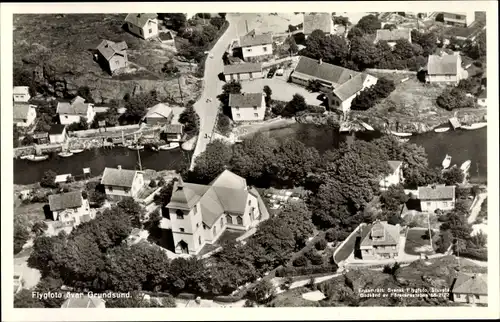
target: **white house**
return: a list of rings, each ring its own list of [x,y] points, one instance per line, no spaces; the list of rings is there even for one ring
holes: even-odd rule
[[[459,272],[458,275],[454,281],[451,292],[453,297],[453,302],[476,304],[488,304],[488,283],[487,274],[470,274]]]
[[[77,96],[69,102],[58,102],[56,111],[59,115],[60,123],[66,125],[74,123],[79,123],[83,118],[90,124],[94,120],[95,114],[94,107],[92,103],[85,103],[85,99],[79,96]]]
[[[399,184],[403,182],[403,175],[402,166],[403,162],[402,161],[398,161],[390,160],[388,163],[392,171],[392,173],[391,173],[385,177],[379,182],[380,190],[387,190],[389,186],[395,185]]]
[[[27,86],[16,86],[14,87],[13,88],[13,98],[14,102],[28,102],[31,97],[29,93],[29,87]]]
[[[53,125],[52,125],[48,133],[49,135],[49,139],[50,143],[54,144],[57,143],[63,143],[66,141],[67,137],[66,125],[62,124],[55,124]]]
[[[167,141],[172,142],[178,142],[182,140],[183,132],[183,128],[184,128],[183,124],[165,124],[164,131]]]
[[[72,192],[50,195],[48,198],[50,210],[52,211],[53,219],[69,225],[75,227],[84,222],[88,222],[96,216],[91,212],[88,199],[83,199],[81,191],[72,191]]]
[[[156,13],[129,13],[125,19],[128,29],[132,33],[144,39],[148,39],[153,37],[157,37],[159,33],[158,22]]]
[[[236,80],[234,81],[251,80],[265,77],[262,69],[262,65],[259,63],[244,63],[242,64],[225,65],[223,71],[225,81],[229,81]]]
[[[377,220],[373,224],[369,232],[360,243],[361,258],[371,260],[375,259],[396,258],[399,252],[400,230],[399,224],[395,225],[388,224],[388,222]]]
[[[120,69],[125,68],[128,64],[128,60],[127,51],[128,47],[125,41],[117,43],[107,40],[103,40],[96,49],[98,54],[98,60],[102,67],[107,71],[112,74],[116,71]]]
[[[264,204],[258,201],[260,197],[254,188],[248,187],[245,179],[229,171],[225,170],[208,185],[185,183],[181,180],[175,183],[170,203],[167,204],[176,253],[197,255],[206,244],[214,244],[226,229],[245,231],[261,217],[261,212],[266,211],[259,208]],[[161,219],[160,228],[168,228],[167,219]]]
[[[150,125],[165,124],[171,124],[174,115],[172,108],[166,104],[162,103],[159,103],[149,109],[143,119],[143,123],[144,122]]]
[[[130,197],[134,198],[137,197],[138,193],[144,186],[144,182],[143,173],[139,171],[123,169],[120,165],[116,168],[105,168],[101,179],[101,183],[105,188],[106,195],[111,199],[117,200],[126,197]]]
[[[245,61],[254,61],[259,58],[265,57],[269,57],[273,55],[273,40],[271,34],[261,34],[257,35],[255,30],[253,30],[246,35],[240,37],[240,46],[242,50],[243,57]]]
[[[248,121],[262,121],[264,118],[266,109],[265,98],[265,93],[242,93],[240,94],[230,94],[229,99],[229,106],[231,107],[232,117],[235,122]]]
[[[428,59],[427,68],[426,82],[433,83],[437,82],[452,83],[458,84],[461,79],[467,78],[467,72],[463,69],[462,64],[461,55],[448,55],[443,53],[440,55],[429,55]]]
[[[453,26],[466,27],[470,26],[475,20],[475,12],[473,11],[467,11],[465,12],[442,12],[443,16],[443,19],[445,24]]]
[[[14,103],[13,114],[13,124],[15,124],[19,127],[28,127],[33,124],[36,118],[36,106],[31,104],[23,103]]]
[[[439,185],[435,186],[418,187],[418,194],[420,202],[421,207],[421,211],[434,213],[438,209],[442,210],[442,211],[454,209],[455,205],[455,186],[450,186]]]

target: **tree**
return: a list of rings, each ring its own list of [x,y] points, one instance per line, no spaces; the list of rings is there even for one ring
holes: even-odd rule
[[[356,26],[353,26],[349,31],[347,37],[350,41],[351,40],[356,37],[363,37],[364,33],[362,29],[361,29]]]
[[[178,67],[176,66],[174,61],[172,60],[167,61],[169,62],[165,62],[161,70],[162,72],[163,73],[170,76],[177,74],[179,71]]]
[[[318,250],[324,250],[327,246],[327,241],[323,238],[319,240],[315,243],[315,248]]]
[[[184,126],[184,132],[193,135],[199,132],[199,124],[200,123],[198,115],[194,109],[193,105],[189,104],[185,109],[179,116],[179,123],[183,124]]]
[[[24,289],[19,292],[20,293],[15,294],[14,299],[14,308],[44,308],[43,302],[39,299],[35,297],[32,296],[32,291],[28,289]]]
[[[303,143],[291,138],[285,138],[279,140],[278,146],[275,152],[277,156],[273,159],[277,161],[270,166],[270,173],[274,173],[274,177],[275,181],[292,186],[298,186],[304,184],[307,177],[316,166],[317,162],[319,159],[319,152],[313,147],[308,147]]]
[[[348,17],[338,16],[334,16],[333,19],[334,24],[339,25],[341,25],[345,27],[349,26],[351,24]]]
[[[295,250],[301,249],[305,246],[308,239],[310,237],[313,235],[314,227],[311,220],[312,216],[311,212],[307,208],[307,206],[303,203],[295,203],[293,204],[286,204],[275,216],[276,220],[281,220],[283,226],[287,227],[292,232],[294,236],[295,246]]]
[[[406,60],[414,56],[414,49],[411,43],[405,39],[397,39],[394,48],[393,53],[397,59],[404,60]]]
[[[370,14],[370,15],[365,16],[360,19],[357,24],[356,27],[360,29],[364,32],[370,34],[371,34],[375,33],[377,29],[381,29],[381,23],[378,18],[374,15]]]
[[[376,104],[377,100],[377,97],[375,91],[370,87],[363,90],[352,100],[351,107],[352,110],[366,110],[372,107]]]
[[[293,260],[293,266],[298,267],[302,267],[307,265],[308,263],[307,258],[303,255],[301,255],[297,257]]]
[[[265,96],[266,107],[269,107],[272,97],[272,89],[267,85],[265,85],[263,89],[264,94],[265,92],[266,98]]]
[[[82,86],[77,89],[77,92],[76,96],[80,96],[80,97],[84,98],[87,103],[95,103],[94,99],[93,99],[91,91],[89,87],[87,86]]]
[[[275,296],[275,290],[273,285],[270,281],[266,280],[262,280],[256,285],[251,289],[248,291],[248,295],[250,299],[258,303],[263,303],[267,302]]]
[[[20,133],[19,129],[15,123],[13,126],[13,147],[15,148],[19,146]]]
[[[33,226],[31,230],[37,237],[43,234],[47,228],[48,228],[46,223],[43,221],[37,221]]]
[[[296,54],[299,50],[294,37],[292,36],[285,38],[285,45],[286,43],[289,47],[288,49],[291,55]]]
[[[388,189],[381,194],[380,199],[384,209],[394,214],[400,210],[400,206],[408,201],[409,197],[405,194],[404,189],[402,185],[390,185]]]
[[[395,90],[395,85],[393,80],[390,80],[384,77],[382,77],[377,80],[377,82],[373,87],[374,92],[377,98],[381,99],[386,98]]]
[[[210,19],[210,23],[215,26],[219,31],[224,24],[226,20],[222,17],[213,17]]]
[[[308,91],[313,92],[320,92],[322,85],[320,81],[316,79],[311,79],[313,80],[309,80],[307,85],[306,88]]]
[[[139,204],[131,197],[125,197],[119,202],[118,202],[117,206],[123,213],[125,215],[129,217],[131,222],[134,227],[141,228],[144,220],[145,212],[144,208]]]
[[[374,67],[378,63],[380,54],[376,46],[370,41],[364,37],[354,37],[351,41],[351,58],[353,62],[357,64],[361,70],[368,68]]]
[[[196,158],[194,170],[188,174],[189,182],[207,184],[213,180],[219,174],[226,169],[232,157],[232,151],[231,146],[220,140],[215,140],[207,145],[206,150]]]
[[[202,293],[207,291],[207,268],[202,261],[194,257],[188,258],[176,258],[170,262],[169,275],[167,279],[167,285],[173,294],[181,292]]]
[[[292,100],[290,101],[286,104],[282,114],[285,117],[291,117],[297,114],[298,112],[303,111],[307,109],[307,105],[303,96],[299,94],[294,94]]]
[[[220,113],[219,114],[217,121],[217,128],[220,133],[227,136],[231,132],[232,128],[231,124],[231,120],[227,115]]]
[[[433,32],[422,33],[415,29],[414,28],[411,32],[412,43],[420,45],[423,51],[423,56],[426,57],[433,53],[434,53],[435,50],[437,46],[437,37],[435,33]]]
[[[394,30],[392,29],[397,29],[397,26],[394,24],[392,24],[388,23],[384,25],[383,29]]]
[[[472,98],[466,96],[466,93],[460,89],[455,87],[450,87],[445,89],[440,96],[438,96],[436,101],[437,105],[450,111],[459,108],[463,108],[475,106]]]
[[[167,185],[163,185],[158,194],[156,194],[153,198],[154,203],[163,207],[165,207],[170,201],[172,195],[173,187],[174,183],[178,180],[176,179],[169,181]]]
[[[132,97],[127,101],[125,103],[126,112],[119,118],[128,124],[135,124],[141,121],[146,113],[146,109],[155,105],[159,102],[157,98],[157,94],[156,91],[152,91],[148,93],[141,93]]]
[[[61,289],[63,282],[60,278],[45,277],[39,281],[39,282],[36,286],[35,290],[41,294],[60,293],[64,293]],[[60,308],[65,299],[64,297],[57,297],[53,298],[49,296],[40,300],[43,304],[43,307],[48,308]]]
[[[43,236],[39,236],[34,241],[33,250],[28,259],[28,267],[39,269],[42,275],[42,277],[50,275],[58,275],[57,273],[58,269],[54,259],[54,255],[56,251],[62,249],[65,242],[64,237],[57,236],[49,237]]]
[[[57,175],[54,171],[50,170],[47,170],[44,174],[40,181],[40,186],[42,187],[53,188],[57,188],[58,186],[58,184],[54,182]]]
[[[175,31],[178,31],[186,26],[187,20],[186,15],[182,13],[159,13],[158,16],[170,22],[170,28]]]
[[[224,19],[225,19],[225,18],[227,14],[225,13],[218,13],[218,15]]]
[[[29,233],[27,229],[23,225],[16,223],[14,226],[14,254],[18,253],[22,250],[24,245],[27,241],[29,237]]]
[[[461,169],[457,167],[454,167],[444,172],[443,173],[443,179],[445,184],[448,185],[455,185],[463,182],[464,177],[464,173]]]

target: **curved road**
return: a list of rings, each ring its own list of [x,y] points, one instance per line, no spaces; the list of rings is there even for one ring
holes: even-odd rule
[[[200,118],[200,127],[199,134],[194,152],[192,157],[190,170],[194,169],[195,158],[205,150],[207,145],[213,132],[216,119],[220,103],[217,97],[222,91],[223,80],[222,82],[218,76],[223,70],[223,64],[222,57],[230,42],[235,39],[244,32],[241,26],[242,17],[231,14],[227,14],[226,18],[229,23],[229,27],[226,31],[220,38],[210,52],[213,57],[206,59],[203,83],[204,88],[201,96],[198,101],[194,104],[194,108]],[[211,98],[211,102],[206,102],[207,98]],[[205,138],[205,133],[209,134],[209,138]]]

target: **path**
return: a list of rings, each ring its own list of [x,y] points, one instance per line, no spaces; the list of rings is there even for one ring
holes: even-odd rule
[[[487,193],[480,193],[477,198],[476,202],[473,205],[471,209],[469,218],[468,219],[468,223],[471,224],[475,222],[476,218],[479,213],[481,209],[481,206],[483,202],[487,196]]]
[[[203,80],[203,91],[198,101],[194,104],[194,108],[200,118],[200,129],[195,149],[192,157],[190,169],[193,169],[195,158],[205,150],[207,145],[211,140],[220,104],[217,95],[222,92],[222,87],[223,83],[218,76],[223,70],[223,64],[222,57],[227,47],[227,44],[237,37],[237,28],[240,21],[240,17],[229,14],[225,17],[229,23],[229,27],[219,39],[212,49],[210,50],[209,55],[213,55],[213,58],[207,58],[205,64],[205,68]],[[205,133],[211,134],[205,139]],[[207,102],[208,97],[211,101]]]

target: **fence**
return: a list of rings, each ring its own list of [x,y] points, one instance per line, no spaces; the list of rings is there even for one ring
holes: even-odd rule
[[[404,70],[386,69],[366,69],[365,72],[370,73],[370,72],[379,73],[393,73],[400,74],[413,75],[417,75],[417,72],[415,71]]]
[[[129,130],[134,129],[138,129],[141,127],[137,124],[133,124],[135,125],[129,125],[112,127],[108,127],[104,129],[94,129],[75,131],[69,131],[68,134],[72,136],[80,137],[84,137],[98,134],[102,134],[103,136],[108,135],[117,134],[121,134],[121,131]]]

